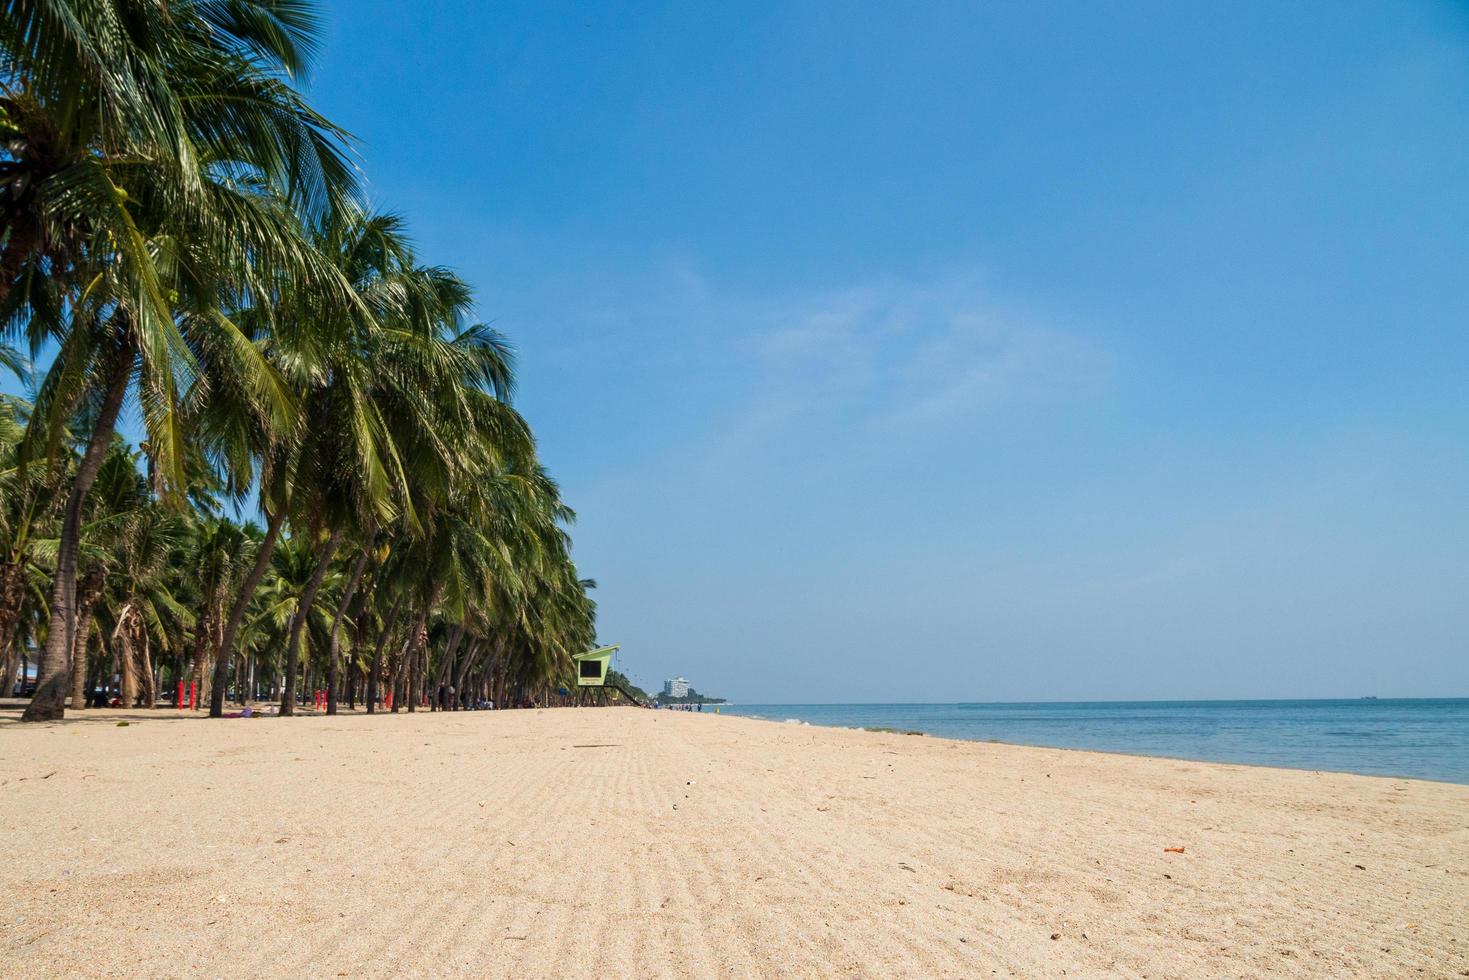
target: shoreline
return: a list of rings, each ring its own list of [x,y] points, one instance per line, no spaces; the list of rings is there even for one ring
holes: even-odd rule
[[[971,702],[753,705],[730,716],[841,729],[916,732],[928,737],[1206,763],[1410,779],[1469,786],[1469,698],[1155,702],[1065,702],[983,703]]]
[[[744,720],[827,730],[896,735],[967,744],[994,745],[1018,749],[1031,749],[1109,757],[1116,757],[1216,766],[1344,776],[1359,778],[1417,782],[1456,787],[1469,787],[1469,783],[1446,779],[1433,779],[1412,775],[1369,773],[1327,768],[1310,768],[1218,759],[1208,759],[1112,749],[1108,750],[1012,741],[993,738],[971,739],[916,730],[904,731],[891,728],[826,724],[796,719],[780,720],[762,716],[744,715],[729,715]]]

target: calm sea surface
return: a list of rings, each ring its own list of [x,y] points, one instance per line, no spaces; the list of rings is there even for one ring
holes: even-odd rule
[[[722,711],[779,721],[794,719],[817,725],[845,727],[889,727],[953,738],[1152,755],[1188,759],[1422,778],[1469,784],[1469,699],[1354,700],[937,704],[769,705],[726,705]]]

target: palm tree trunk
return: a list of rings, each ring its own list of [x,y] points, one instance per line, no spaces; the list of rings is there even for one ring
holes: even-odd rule
[[[99,652],[101,655],[93,660],[87,676],[85,691],[85,696],[89,701],[93,693],[105,683],[103,676],[104,664],[107,656],[105,644]]]
[[[317,593],[326,575],[332,558],[343,537],[343,531],[339,529],[333,531],[324,546],[316,567],[300,599],[292,619],[286,655],[286,663],[280,710],[282,716],[294,715],[296,686],[296,674],[299,661],[299,643]]]
[[[266,536],[259,549],[255,563],[248,578],[242,586],[231,609],[229,618],[225,626],[215,664],[215,681],[211,692],[209,717],[214,718],[222,717],[229,662],[232,658],[234,644],[240,625],[257,589],[267,570],[285,520],[285,509],[283,505],[278,513],[270,516]],[[248,699],[247,695],[242,695],[242,699]]]
[[[359,585],[371,554],[372,540],[375,534],[375,521],[371,523],[374,529],[367,535],[363,551],[354,564],[351,576],[335,612],[331,629],[330,656],[327,689],[327,715],[337,714],[337,704],[340,679],[340,659],[339,650],[340,628],[349,605]]]
[[[0,564],[0,650],[3,650],[5,667],[7,671],[7,686],[0,692],[0,696],[9,697],[11,692],[8,683],[14,680],[14,629],[19,617],[24,596],[25,567],[21,562],[7,562]]]
[[[360,661],[360,653],[362,649],[365,630],[368,617],[364,615],[369,605],[367,593],[362,593],[355,604],[354,625],[351,636],[350,656],[347,662],[350,666],[345,670],[345,682],[349,710],[354,711],[364,689],[364,674],[356,668]]]
[[[464,624],[456,624],[451,631],[435,681],[435,689],[451,682],[454,672],[455,656],[465,632]]]
[[[222,631],[220,620],[220,611],[217,598],[214,606],[210,611],[208,630],[208,643],[206,649],[206,658],[201,661],[199,668],[199,687],[197,705],[201,706],[212,701],[214,678],[218,676],[217,665],[219,654],[219,642]],[[229,665],[226,664],[225,676],[229,677]]]
[[[442,594],[442,586],[436,586],[419,619],[418,627],[412,637],[413,643],[411,658],[409,664],[407,692],[408,710],[412,713],[423,698],[423,690],[426,679],[426,661],[428,636],[426,626],[427,620],[433,609],[437,605]]]
[[[466,689],[465,685],[470,669],[475,665],[482,647],[482,641],[477,638],[471,640],[459,665],[455,679],[455,689],[463,701]]]
[[[409,702],[409,711],[413,710],[411,704],[411,688],[409,682],[411,676],[410,659],[416,652],[416,639],[423,631],[429,611],[425,608],[406,637],[394,664],[392,688],[394,692],[393,713],[399,712],[405,702]]]
[[[383,650],[395,626],[405,598],[400,595],[395,599],[375,645],[367,684],[366,709],[369,714],[376,712],[381,674],[381,663]]]
[[[417,709],[420,695],[418,682],[420,677],[419,665],[420,661],[420,653],[418,641],[414,640],[406,659],[405,698],[408,713],[414,713]]]
[[[3,666],[3,686],[0,686],[0,697],[11,697],[16,675],[15,648],[12,635],[0,636],[0,662]]]
[[[80,710],[86,708],[87,654],[90,628],[91,612],[87,611],[78,613],[76,643],[72,656],[72,685],[70,705],[73,710]]]
[[[127,599],[119,610],[113,638],[117,648],[121,676],[120,689],[120,707],[127,709],[133,708],[139,694],[139,678],[138,665],[132,621],[134,613],[132,599]]]
[[[400,703],[411,713],[415,710],[412,698],[413,663],[416,659],[418,638],[424,631],[428,610],[426,606],[405,639],[395,667],[395,693],[394,712],[398,711]]]
[[[63,717],[76,629],[76,578],[83,506],[110,445],[116,422],[131,377],[132,351],[116,355],[108,385],[86,450],[67,498],[60,534],[52,593],[50,622],[47,641],[38,658],[38,685],[36,693],[20,719],[26,722],[59,720]]]
[[[217,615],[214,597],[205,597],[205,609],[200,614],[196,622],[194,640],[186,667],[180,673],[180,678],[186,683],[197,683],[199,704],[209,698],[210,680],[213,676],[214,661],[210,658],[215,640],[215,622]]]
[[[72,694],[71,705],[74,710],[86,708],[86,687],[88,660],[87,655],[92,621],[96,603],[101,597],[105,584],[105,574],[101,566],[93,563],[82,578],[78,588],[78,607],[76,636],[72,654]]]
[[[130,642],[124,638],[120,644],[120,669],[121,676],[119,698],[120,707],[127,709],[134,708],[138,693],[136,663]]]
[[[152,663],[147,628],[139,612],[138,633],[140,638],[139,651],[139,675],[143,681],[143,689],[141,693],[142,707],[152,709],[156,707],[159,679]]]
[[[107,660],[104,683],[111,695],[118,697],[120,703],[120,687],[113,687],[113,679],[121,677],[121,663],[116,642],[108,642],[104,635],[103,641]],[[108,697],[109,704],[113,698]]]

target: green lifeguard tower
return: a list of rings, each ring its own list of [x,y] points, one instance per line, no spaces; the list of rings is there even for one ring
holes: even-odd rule
[[[631,702],[641,707],[647,706],[618,683],[610,679],[610,662],[614,653],[620,649],[620,645],[612,645],[571,656],[576,665],[577,683],[578,687],[610,687],[620,693]]]
[[[619,649],[619,645],[613,645],[574,655],[572,659],[577,665],[577,684],[582,687],[593,686],[602,686],[606,683],[612,655]]]

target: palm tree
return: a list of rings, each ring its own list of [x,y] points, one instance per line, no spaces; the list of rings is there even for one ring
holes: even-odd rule
[[[95,598],[107,606],[104,619],[111,624],[110,638],[116,649],[122,676],[122,702],[127,707],[140,700],[143,707],[153,707],[158,693],[154,680],[155,653],[177,652],[196,617],[178,600],[180,565],[189,542],[190,526],[187,517],[171,512],[155,501],[139,468],[140,454],[116,443],[100,470],[89,508],[90,518],[85,527],[83,551],[90,567],[99,570],[107,585]],[[85,634],[79,631],[80,650],[85,650]]]
[[[595,639],[595,608],[571,558],[567,528],[574,516],[539,461],[529,427],[510,405],[513,356],[502,336],[470,320],[471,291],[452,271],[418,262],[398,216],[366,211],[356,202],[341,133],[310,110],[293,86],[314,53],[318,22],[304,0],[0,0],[0,338],[56,351],[28,402],[0,400],[0,642],[41,640],[40,689],[24,715],[28,721],[61,716],[68,686],[83,700],[91,637],[99,634],[119,659],[130,693],[151,704],[155,653],[176,679],[198,679],[220,715],[235,654],[278,671],[284,714],[293,713],[298,672],[325,669],[329,712],[336,711],[346,638],[351,678],[368,663],[368,710],[385,675],[412,711],[427,685],[522,696],[571,679],[571,656]],[[129,401],[139,408],[147,439],[134,451],[115,435],[117,417]],[[224,502],[263,511],[263,530],[219,517]],[[0,367],[25,375],[25,361],[0,342]]]
[[[57,481],[32,469],[28,471],[19,466],[19,453],[30,410],[29,403],[15,396],[0,395],[0,659],[3,663],[4,681],[0,692],[8,696],[9,687],[15,676],[16,645],[13,641],[32,573],[36,572],[36,542],[43,537],[55,510]]]
[[[311,539],[319,541],[317,587],[344,539],[361,542],[332,630],[333,638],[361,579],[379,527],[396,523],[408,533],[421,533],[420,507],[445,495],[463,470],[458,464],[463,444],[475,434],[465,392],[479,385],[500,396],[508,392],[511,376],[509,351],[499,335],[481,326],[458,328],[470,302],[467,286],[445,269],[417,266],[397,216],[346,211],[316,230],[315,241],[359,299],[328,324],[277,314],[276,355],[291,352],[286,369],[304,395],[305,430],[291,457],[292,518]],[[283,714],[293,712],[297,641],[288,639]],[[292,634],[298,636],[313,606],[316,590],[309,582]]]
[[[219,685],[222,698],[227,683],[229,658],[220,653],[227,604],[238,589],[244,577],[253,566],[257,550],[256,543],[247,527],[224,518],[212,517],[199,522],[194,531],[186,562],[189,577],[195,588],[197,620],[191,657],[190,676],[200,683],[200,701],[213,702],[212,686]],[[225,664],[225,678],[218,677],[217,667],[220,660]]]
[[[0,30],[5,69],[0,77],[0,119],[8,160],[0,179],[6,234],[0,244],[0,305],[10,314],[28,305],[38,314],[60,317],[69,271],[115,261],[126,264],[127,302],[138,315],[151,308],[166,319],[170,311],[158,289],[161,256],[144,247],[136,220],[135,198],[141,188],[218,233],[238,232],[240,216],[221,209],[214,170],[231,170],[233,178],[260,180],[285,192],[291,203],[315,213],[351,194],[353,180],[336,128],[312,111],[290,83],[304,75],[321,32],[313,6],[294,0],[233,0],[224,4],[191,0],[3,0]]]
[[[83,403],[93,403],[91,434],[63,507],[47,641],[39,660],[39,689],[23,717],[38,721],[61,716],[76,621],[77,554],[84,502],[106,453],[123,400],[133,391],[143,412],[152,466],[164,491],[176,495],[184,482],[185,439],[179,378],[231,379],[280,425],[289,424],[292,400],[267,362],[222,311],[239,295],[295,278],[326,276],[298,232],[297,214],[319,214],[346,199],[353,184],[338,132],[309,108],[289,84],[307,62],[316,40],[316,17],[306,4],[274,0],[210,3],[182,0],[6,0],[0,23],[0,131],[7,152],[0,183],[5,224],[0,237],[0,324],[27,332],[33,351],[53,340],[59,350],[41,388],[21,460],[44,453],[56,459],[59,432]]]
[[[277,676],[281,677],[282,711],[287,703],[285,676],[288,665],[298,661],[291,654],[290,643],[321,641],[330,629],[327,614],[320,608],[306,609],[306,600],[324,588],[327,595],[334,595],[340,585],[340,574],[329,569],[318,581],[319,561],[311,543],[299,537],[291,537],[283,540],[275,550],[271,570],[257,596],[257,612],[253,626],[265,635],[268,647],[281,653],[281,661],[275,665]]]

